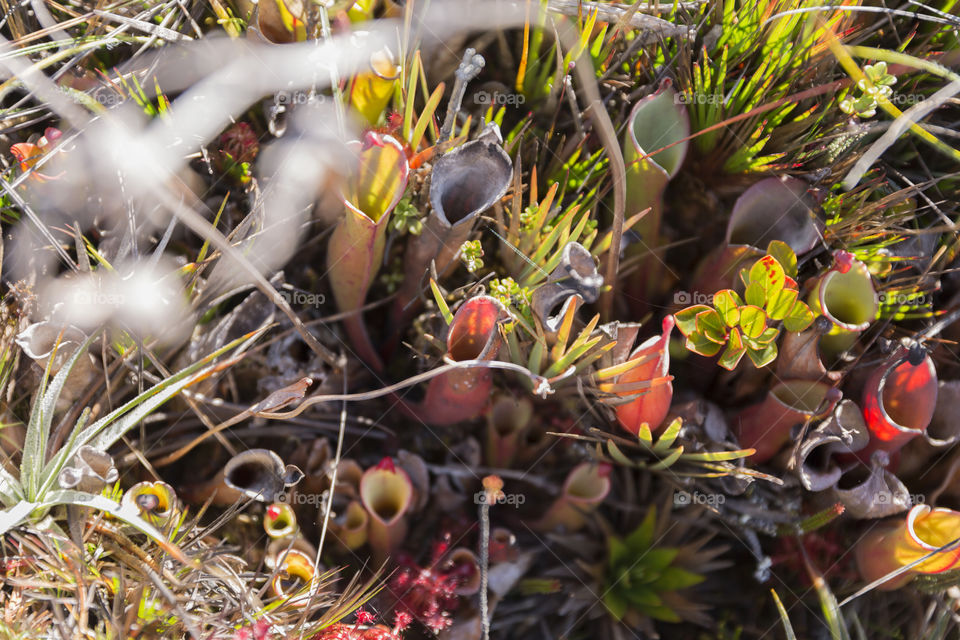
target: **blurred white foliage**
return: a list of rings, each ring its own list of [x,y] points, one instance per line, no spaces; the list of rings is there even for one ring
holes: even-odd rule
[[[139,337],[149,337],[169,342],[175,342],[189,333],[193,325],[193,320],[176,266],[168,260],[160,260],[155,263],[146,261],[132,262],[112,270],[102,268],[91,272],[66,274],[45,280],[40,291],[40,302],[52,303],[51,321],[72,325],[88,333],[106,325],[126,330]]]
[[[192,324],[180,277],[172,264],[146,254],[174,216],[200,234],[199,216],[209,223],[215,215],[186,181],[188,160],[258,101],[279,91],[313,92],[328,89],[332,77],[344,78],[366,69],[372,54],[387,45],[402,51],[397,38],[403,26],[395,20],[378,20],[364,25],[364,31],[335,36],[327,41],[277,45],[215,37],[163,47],[135,59],[119,72],[136,74],[148,96],[157,87],[167,94],[179,93],[165,117],[150,119],[129,99],[100,115],[91,115],[68,98],[46,75],[29,70],[26,61],[15,56],[0,56],[0,69],[17,75],[26,87],[66,119],[57,168],[64,172],[58,180],[28,186],[27,200],[37,218],[67,246],[70,238],[55,228],[66,225],[109,230],[115,254],[105,257],[124,266],[110,270],[100,266],[90,273],[70,264],[72,272],[57,274],[65,267],[36,228],[24,223],[14,239],[6,278],[34,280],[44,309],[57,308],[57,320],[91,331],[106,322],[142,335],[176,340]],[[325,104],[306,104],[295,109],[284,137],[265,149],[256,166],[260,191],[244,234],[231,239],[243,256],[241,262],[222,256],[211,282],[218,291],[255,281],[251,269],[263,275],[279,269],[291,257],[307,228],[310,206],[353,167],[343,144],[359,135],[349,124],[338,122],[328,98]],[[434,3],[416,27],[423,51],[446,46],[445,39],[465,31],[523,26],[527,7],[519,2],[445,2]]]

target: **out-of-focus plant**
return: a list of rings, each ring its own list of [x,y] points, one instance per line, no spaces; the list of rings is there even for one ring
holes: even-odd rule
[[[459,607],[461,600],[460,596],[474,594],[479,586],[480,571],[475,555],[464,549],[451,549],[449,539],[445,537],[433,545],[430,562],[422,568],[408,554],[401,554],[398,559],[399,569],[389,582],[390,590],[397,600],[395,608],[398,613],[406,613],[436,634],[454,623],[452,615]]]
[[[704,574],[710,567],[705,565],[720,552],[702,549],[703,541],[683,546],[662,546],[664,522],[669,520],[669,512],[665,512],[658,523],[657,507],[651,506],[641,524],[625,538],[609,536],[606,561],[603,568],[601,586],[602,600],[609,613],[617,620],[635,627],[645,618],[676,623],[691,615],[703,616],[702,609],[689,600],[686,591],[704,581]]]
[[[605,462],[597,463],[583,462],[569,473],[564,483],[560,497],[551,504],[547,511],[534,526],[540,530],[547,531],[561,525],[568,532],[578,531],[586,524],[586,516],[597,508],[610,492],[611,486],[610,474],[611,470],[610,464]]]
[[[919,574],[937,574],[960,568],[960,546],[956,542],[960,535],[960,512],[921,504],[912,507],[905,517],[890,521],[870,531],[856,543],[855,550],[858,568],[863,579],[871,583],[895,572],[900,572],[879,585],[878,589],[889,590],[901,587]]]
[[[49,126],[42,136],[34,142],[16,143],[11,146],[10,150],[19,164],[21,171],[25,173],[33,168],[43,156],[50,152],[62,135],[60,130]],[[31,175],[31,179],[40,182],[56,179],[58,176],[49,175],[34,171]]]
[[[393,94],[400,75],[400,67],[395,63],[393,54],[387,47],[371,55],[369,62],[369,70],[352,78],[347,94],[351,105],[362,115],[369,125],[376,126],[384,112]]]
[[[259,142],[256,135],[248,123],[239,121],[220,136],[218,153],[214,155],[214,163],[217,168],[239,184],[246,185],[250,183],[252,179],[251,167],[259,152]]]
[[[675,314],[677,326],[687,339],[685,345],[688,350],[703,356],[714,356],[726,347],[718,362],[720,366],[730,370],[735,369],[745,353],[757,369],[771,363],[777,356],[776,340],[780,332],[779,322],[787,331],[800,332],[807,328],[816,318],[808,305],[798,299],[799,292],[797,283],[793,278],[796,274],[796,256],[784,243],[771,244],[768,254],[740,273],[745,289],[742,297],[732,289],[721,290],[713,295],[712,305],[694,305]],[[792,274],[787,275],[783,262]]]

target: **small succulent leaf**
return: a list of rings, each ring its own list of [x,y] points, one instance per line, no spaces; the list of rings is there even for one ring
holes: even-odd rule
[[[762,345],[767,345],[776,340],[779,334],[779,328],[775,327],[768,327],[759,336],[754,339],[757,344]]]
[[[711,357],[717,354],[721,349],[723,345],[709,340],[699,333],[694,333],[687,337],[685,344],[685,348],[699,355],[707,357]]]
[[[778,292],[784,287],[785,273],[783,268],[776,258],[770,255],[766,255],[755,263],[750,269],[749,276],[751,283],[756,282],[760,284],[763,288],[766,299]]]
[[[638,439],[642,445],[652,450],[653,445],[652,434],[648,423],[642,422],[638,431]]]
[[[795,332],[801,332],[808,328],[813,323],[815,316],[807,304],[801,301],[797,301],[787,316],[783,318],[783,325],[788,331]]]
[[[737,326],[739,319],[739,307],[743,304],[735,292],[729,289],[725,289],[714,294],[713,301],[714,306],[727,326],[731,328]]]
[[[762,307],[766,302],[766,292],[761,284],[757,282],[749,282],[746,286],[744,298],[747,304],[759,307]]]
[[[710,309],[710,307],[703,305],[695,305],[684,309],[674,315],[677,327],[685,337],[697,331],[696,324],[697,315],[702,312]]]
[[[783,269],[787,277],[794,278],[797,274],[797,258],[795,253],[787,243],[779,240],[775,240],[770,242],[767,248],[767,254],[776,259]]]
[[[747,352],[747,348],[743,343],[739,329],[734,328],[730,332],[727,346],[723,354],[718,362],[720,366],[732,371],[736,368],[743,356]]]
[[[740,326],[745,336],[751,338],[758,338],[766,328],[766,315],[761,308],[748,304],[740,309]]]
[[[684,451],[684,448],[681,444],[668,455],[657,463],[651,464],[648,468],[652,471],[658,471],[668,469],[680,459]]]
[[[722,345],[726,339],[726,329],[724,322],[719,313],[713,309],[710,308],[697,314],[696,321],[697,332],[703,334],[707,339]]]
[[[796,289],[784,288],[779,291],[769,296],[765,307],[768,317],[773,320],[781,320],[788,315],[795,304],[799,293]]]
[[[653,447],[653,451],[659,453],[664,453],[668,451],[676,439],[680,432],[682,424],[682,418],[677,418],[670,423],[657,442]]]
[[[718,462],[735,460],[746,457],[755,453],[755,449],[740,449],[742,450],[726,451],[704,452],[687,453],[684,457],[684,461],[711,462]]]
[[[767,345],[760,349],[748,348],[747,355],[756,368],[761,368],[769,364],[775,360],[777,355],[777,347],[775,342]]]
[[[622,465],[629,466],[634,466],[633,463],[611,439],[607,439],[607,448],[609,457],[614,461]]]

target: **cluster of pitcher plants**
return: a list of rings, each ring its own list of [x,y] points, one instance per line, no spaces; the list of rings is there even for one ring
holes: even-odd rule
[[[557,637],[744,638],[781,624],[790,637],[875,637],[874,616],[902,637],[952,637],[960,580],[960,393],[956,151],[948,144],[957,113],[940,86],[958,81],[953,3],[928,12],[789,0],[685,2],[668,6],[552,1],[424,7],[412,0],[150,2],[142,8],[31,3],[0,18],[1,64],[14,75],[0,85],[2,277],[0,317],[0,530],[5,564],[0,587],[0,636],[367,640]],[[91,34],[123,24],[88,57]]]

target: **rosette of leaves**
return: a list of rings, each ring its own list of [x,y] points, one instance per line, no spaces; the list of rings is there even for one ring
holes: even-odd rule
[[[781,242],[773,242],[768,249],[768,254],[740,273],[745,288],[743,296],[731,289],[724,289],[713,294],[712,305],[694,305],[675,314],[677,326],[686,339],[685,345],[688,350],[703,356],[711,357],[724,350],[717,364],[729,370],[735,369],[746,354],[756,368],[765,367],[777,357],[777,341],[781,326],[791,332],[801,332],[813,322],[815,315],[807,305],[799,299],[799,290],[796,280],[796,256],[788,246]]]
[[[683,421],[678,417],[671,422],[659,437],[653,435],[648,425],[642,424],[635,438],[626,437],[590,427],[588,434],[550,433],[550,435],[581,441],[592,445],[596,460],[625,467],[659,473],[668,473],[673,477],[691,477],[714,478],[729,476],[745,478],[760,478],[776,482],[778,480],[750,468],[738,466],[736,461],[754,454],[755,449],[717,450],[707,450],[702,444],[681,436]]]
[[[860,94],[855,97],[849,95],[838,104],[840,110],[849,115],[855,115],[861,118],[869,118],[875,116],[878,103],[878,98],[887,99],[893,94],[892,86],[897,82],[897,78],[887,72],[887,66],[885,62],[881,61],[873,65],[866,65],[863,70],[865,75],[857,84]]]
[[[608,539],[608,548],[601,589],[603,603],[611,615],[619,621],[635,626],[644,618],[676,623],[689,616],[690,611],[697,608],[683,596],[682,591],[703,582],[705,576],[692,570],[697,565],[690,556],[710,554],[705,560],[711,560],[716,554],[697,549],[692,552],[682,547],[658,546],[657,508],[651,506],[640,526],[623,539],[612,536]]]

